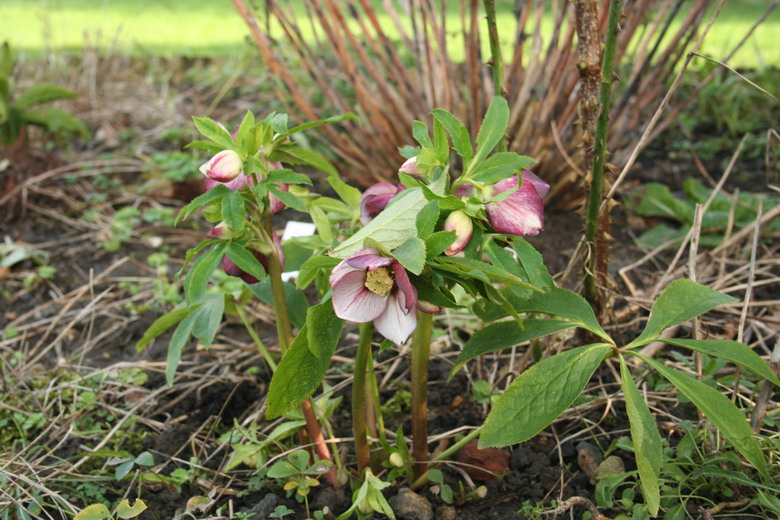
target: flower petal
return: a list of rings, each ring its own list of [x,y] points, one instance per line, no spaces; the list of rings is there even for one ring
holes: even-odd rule
[[[221,184],[232,190],[237,190],[241,188],[245,185],[252,185],[253,183],[251,176],[241,174],[233,180],[229,182],[219,182],[215,180],[208,177],[204,178],[204,187],[206,191],[207,191],[219,184]]]
[[[336,283],[332,283],[333,293],[332,300],[335,314],[345,320],[358,323],[364,323],[374,320],[383,313],[387,305],[387,299],[370,291],[365,287],[366,275],[365,270],[354,270],[340,276]]]
[[[401,305],[407,314],[416,306],[418,298],[417,290],[410,282],[407,272],[399,262],[393,262],[393,269],[395,277],[395,281],[399,289],[397,294]]]
[[[522,170],[522,178],[524,183],[528,181],[528,182],[532,183],[534,187],[542,199],[546,196],[550,189],[550,185],[542,180],[532,172],[528,170]]]
[[[367,254],[359,255],[355,254],[345,260],[347,264],[356,269],[367,269],[372,270],[380,267],[389,265],[393,263],[393,259],[388,257],[383,257],[377,254],[369,253]]]
[[[489,203],[486,207],[489,222],[497,232],[511,234],[519,236],[538,234],[544,227],[543,205],[541,197],[531,181],[523,184],[504,201]],[[495,184],[496,188],[507,180]],[[505,191],[513,186],[510,186],[499,191]],[[515,185],[518,179],[514,177]]]
[[[376,330],[386,338],[399,345],[403,344],[409,337],[415,329],[417,324],[417,317],[415,312],[405,312],[399,300],[395,295],[391,295],[387,301],[386,309],[379,317],[373,320]],[[398,292],[399,296],[403,293]]]
[[[361,208],[361,215],[360,219],[362,224],[366,225],[382,211],[397,193],[406,188],[402,185],[397,186],[393,184],[385,182],[381,182],[373,185],[366,190],[361,196],[360,206]]]

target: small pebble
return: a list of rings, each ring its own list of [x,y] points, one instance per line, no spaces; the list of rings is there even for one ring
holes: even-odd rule
[[[433,508],[429,501],[408,488],[401,488],[396,496],[390,498],[388,502],[399,520],[433,520],[434,517]]]

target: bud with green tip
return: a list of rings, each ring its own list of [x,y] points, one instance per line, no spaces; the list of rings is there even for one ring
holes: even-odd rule
[[[243,170],[243,162],[239,154],[231,150],[223,150],[215,155],[208,161],[202,165],[199,169],[205,176],[215,181],[224,183],[229,182],[237,178]]]

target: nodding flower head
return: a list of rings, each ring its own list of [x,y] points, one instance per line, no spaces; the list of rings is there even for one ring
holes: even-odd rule
[[[216,154],[208,161],[199,167],[200,171],[208,178],[217,182],[224,183],[230,182],[237,178],[241,173],[243,169],[243,162],[241,158],[235,151],[229,150],[223,150]]]
[[[345,320],[357,323],[373,322],[377,332],[399,345],[405,342],[416,327],[417,321],[415,310],[418,300],[417,291],[411,283],[405,269],[395,259],[381,256],[375,248],[366,248],[357,252],[340,263],[334,268],[329,280],[333,291],[332,301],[336,315]]]
[[[220,181],[212,177],[208,176],[204,179],[204,186],[205,190],[209,190],[219,184],[221,184],[232,190],[238,190],[242,188],[246,185],[254,185],[252,176],[241,173],[230,181]],[[270,208],[271,215],[278,213],[283,210],[286,206],[279,198],[272,194],[269,194]],[[283,183],[275,183],[275,186],[281,191],[289,191],[289,184]],[[282,165],[279,161],[271,164],[272,169],[282,169]],[[202,172],[206,164],[200,167]]]
[[[362,224],[366,225],[384,210],[392,198],[406,187],[402,185],[397,186],[390,183],[380,182],[370,187],[362,194],[360,203],[361,213],[360,219]]]
[[[417,165],[417,157],[415,156],[405,161],[399,169],[398,172],[400,174],[404,174],[412,176],[421,176],[424,172]]]
[[[473,223],[471,218],[463,210],[457,210],[451,212],[445,220],[443,227],[443,231],[454,231],[456,235],[455,241],[445,250],[445,254],[449,256],[454,256],[461,252],[467,245],[473,233]]]

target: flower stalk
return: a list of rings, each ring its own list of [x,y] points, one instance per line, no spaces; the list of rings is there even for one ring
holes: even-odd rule
[[[370,457],[367,434],[367,414],[368,410],[367,395],[368,371],[369,359],[372,354],[371,350],[371,340],[373,333],[373,322],[368,322],[360,325],[360,337],[354,365],[354,379],[352,387],[352,423],[355,449],[358,468],[358,474],[362,476],[363,472],[370,465]]]
[[[604,181],[604,170],[606,158],[607,136],[611,103],[611,90],[614,72],[618,25],[621,12],[621,0],[611,0],[610,6],[606,39],[601,68],[599,95],[600,112],[596,127],[594,139],[594,148],[591,174],[592,178],[587,207],[585,227],[585,240],[588,253],[584,261],[583,294],[599,315],[604,306],[603,288],[606,282],[608,261],[608,232],[609,228],[608,207],[601,214],[600,210]]]
[[[429,458],[427,435],[427,390],[428,374],[433,315],[417,310],[417,326],[412,336],[411,396],[412,436],[413,440],[412,453],[415,463],[415,476],[419,477],[427,471],[427,462]]]
[[[483,4],[485,9],[488,28],[488,35],[492,59],[491,70],[492,70],[493,88],[495,95],[503,97],[503,63],[502,59],[496,19],[495,0],[484,0]],[[503,152],[507,151],[507,143],[505,137],[498,142],[498,151]]]

